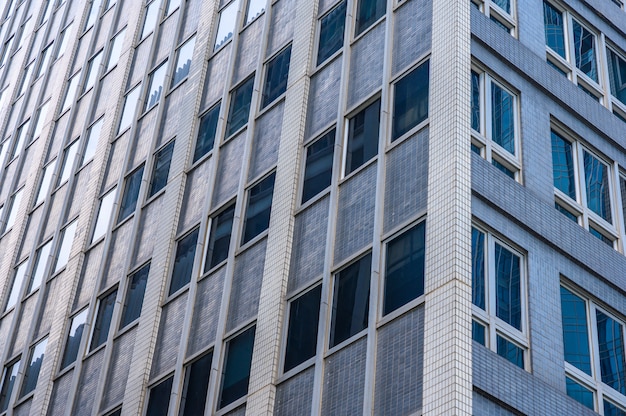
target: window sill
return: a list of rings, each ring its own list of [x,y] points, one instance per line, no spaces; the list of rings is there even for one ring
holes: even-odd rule
[[[170,88],[166,95],[165,96],[166,98],[178,89],[188,81],[189,77],[189,72],[185,77],[181,79],[174,85],[170,86]]]
[[[309,368],[315,365],[316,355],[299,364],[295,367],[280,375],[276,381],[277,385],[281,383],[285,382],[295,376],[303,372]],[[284,362],[281,362],[282,367],[284,367]],[[284,351],[283,353],[283,359],[284,357]]]
[[[295,210],[294,215],[298,215],[300,213],[304,211],[313,205],[314,205],[319,201],[323,199],[330,194],[332,185],[329,186],[305,202],[300,204]]]
[[[86,249],[86,251],[88,251],[92,249],[96,246],[102,242],[106,239],[107,232],[104,233],[104,234],[100,236],[96,239],[92,240],[92,242],[90,243]]]
[[[341,350],[363,338],[366,338],[368,332],[367,327],[362,330],[356,334],[336,345],[331,348],[328,348],[327,352],[324,355],[325,360],[337,352]]]
[[[15,304],[8,308],[0,315],[0,319],[3,319],[15,310],[17,303],[16,301],[16,304]]]
[[[318,63],[312,68],[310,76],[311,77],[316,74],[322,71],[327,67],[331,65],[335,60],[337,58],[342,55],[343,51],[343,46],[336,51],[320,63]]]
[[[246,122],[246,123],[228,136],[223,139],[219,146],[221,147],[222,146],[233,139],[241,134],[247,129],[249,122]]]
[[[171,294],[167,295],[166,296],[161,305],[162,308],[166,306],[168,304],[172,302],[184,294],[188,292],[190,286],[190,282],[187,282],[186,284],[176,291]],[[169,277],[171,280],[171,275]],[[168,287],[168,291],[169,293],[169,289]]]
[[[53,381],[55,381],[61,378],[66,374],[72,371],[75,367],[78,356],[74,361],[58,371],[56,375],[53,377]]]
[[[231,34],[231,37],[225,41],[220,45],[217,48],[214,43],[214,49],[208,59],[209,61],[215,57],[219,52],[226,48],[226,46],[230,44],[232,41],[233,37]]]
[[[21,303],[25,302],[30,298],[36,295],[41,288],[41,283],[39,286],[33,289],[23,297],[20,301]]]
[[[212,156],[213,150],[214,149],[210,149],[206,154],[202,155],[199,159],[194,162],[193,161],[193,155],[192,158],[192,162],[188,169],[184,172],[188,175],[195,169],[200,165],[202,164]]]
[[[265,107],[259,109],[255,118],[255,121],[259,119],[264,115],[269,112],[280,104],[284,102],[285,100],[286,95],[286,91],[282,93],[279,96],[269,103],[265,105]],[[262,105],[261,100],[259,100],[259,105]],[[262,93],[260,98],[262,99]]]
[[[144,203],[140,208],[142,210],[152,203],[154,201],[164,194],[165,194],[167,186],[167,183],[166,185],[154,194],[152,196],[148,197]]]
[[[253,18],[253,19],[246,23],[244,23],[244,25],[242,28],[239,33],[241,34],[243,32],[249,27],[255,23],[255,22],[260,20],[266,14],[265,9],[264,10],[258,13],[258,15]]]
[[[98,353],[100,351],[105,349],[107,345],[107,340],[97,347],[96,346],[93,350],[89,350],[90,346],[90,345],[87,346],[88,350],[85,354],[82,359],[82,361],[86,361],[87,360]],[[91,337],[92,333],[89,333],[90,338]],[[77,357],[78,361],[79,357]]]
[[[136,211],[136,206],[134,211],[127,216],[120,220],[118,220],[116,224],[112,227],[111,232],[117,231],[120,228],[125,224],[131,220],[135,215]]]
[[[217,272],[220,269],[227,264],[228,260],[228,258],[223,260],[205,272],[202,273],[198,279],[198,282],[207,278],[211,276]]]
[[[429,118],[426,119],[419,123],[415,126],[410,129],[405,133],[394,140],[391,139],[391,134],[389,134],[390,140],[384,153],[389,153],[393,149],[417,134],[428,127],[429,127]]]
[[[231,411],[236,409],[246,403],[248,394],[247,394],[242,397],[234,401],[226,406],[215,411],[215,416],[222,416],[230,412]],[[219,402],[219,396],[217,396],[215,401]]]
[[[386,20],[386,14],[382,15],[377,21],[374,22],[362,32],[357,35],[353,35],[352,40],[350,43],[351,47],[352,46],[359,40],[363,38],[364,36],[370,32],[382,22]],[[356,25],[354,25],[353,29],[356,29]]]
[[[112,340],[116,340],[118,339],[135,328],[138,327],[141,315],[135,319],[122,328],[118,329],[114,335]]]
[[[242,244],[235,252],[235,257],[241,254],[267,237],[269,233],[269,226],[268,228],[257,235],[250,240]]]
[[[377,163],[378,155],[377,155],[372,158],[347,175],[343,176],[339,181],[338,186],[339,187],[344,183],[349,181],[352,178],[356,176],[361,172],[365,170],[370,166]],[[345,163],[345,159],[343,162]]]
[[[28,400],[32,399],[35,394],[35,390],[33,390],[22,397],[17,399],[13,405],[13,408],[16,408],[28,401]]]
[[[386,315],[380,317],[376,325],[377,330],[389,323],[406,314],[424,305],[425,301],[425,295],[423,294],[402,306],[391,312]],[[380,311],[382,316],[382,301],[381,303]],[[381,291],[381,299],[384,295]]]

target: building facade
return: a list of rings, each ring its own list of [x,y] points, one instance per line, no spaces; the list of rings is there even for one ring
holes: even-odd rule
[[[0,15],[0,415],[548,415],[626,415],[626,12],[621,0],[1,0]]]

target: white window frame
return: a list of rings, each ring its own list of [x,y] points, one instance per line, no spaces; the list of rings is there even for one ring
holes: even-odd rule
[[[507,27],[511,36],[517,38],[517,15],[516,11],[517,7],[517,0],[510,0],[511,4],[511,12],[508,13],[497,5],[493,0],[471,0],[479,9],[484,14],[489,18],[493,18],[503,25]]]

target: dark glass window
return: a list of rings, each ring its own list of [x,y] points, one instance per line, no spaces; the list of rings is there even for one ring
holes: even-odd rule
[[[380,111],[380,99],[378,99],[349,120],[349,129],[347,143],[345,175],[349,174],[377,155],[378,151]]]
[[[524,357],[523,350],[519,347],[513,343],[504,338],[497,334],[497,354],[506,359],[517,366],[523,369],[524,367]]]
[[[573,214],[568,210],[559,204],[555,202],[555,207],[558,211],[564,215],[569,219],[577,223],[578,222],[578,218],[577,215]]]
[[[492,114],[492,140],[514,156],[515,153],[515,129],[514,96],[504,89],[492,82],[491,86]]]
[[[599,310],[596,311],[599,356],[600,360],[601,377],[603,382],[622,394],[626,394],[626,381],[623,328],[622,325]]]
[[[319,317],[321,294],[321,286],[319,285],[291,302],[289,312],[289,323],[286,346],[284,371],[286,372],[314,356],[316,351]]]
[[[177,61],[175,71],[173,76],[171,89],[186,78],[189,73],[191,63],[192,59],[193,51],[195,44],[195,36],[186,42],[179,48]]]
[[[210,151],[211,151],[214,145],[215,138],[220,109],[220,105],[218,104],[211,109],[201,117],[195,148],[193,160],[194,163]]]
[[[321,19],[321,24],[317,60],[317,64],[319,65],[341,48],[344,42],[344,34],[346,10],[346,0],[343,0],[333,9]]]
[[[143,303],[146,286],[150,268],[150,263],[148,263],[129,277],[129,285],[127,289],[120,325],[120,329],[134,321],[140,316]]]
[[[274,187],[275,175],[275,171],[250,189],[248,195],[248,204],[245,217],[242,244],[244,244],[263,232],[269,227],[271,208]]]
[[[226,355],[222,380],[222,385],[219,404],[219,408],[222,408],[242,397],[248,393],[248,387],[254,342],[255,334],[255,327],[253,326],[227,342],[226,347]]]
[[[606,400],[606,398],[604,398],[604,416],[622,416],[626,415],[626,410],[623,409]]]
[[[287,88],[289,70],[291,53],[291,45],[290,45],[268,62],[266,69],[265,83],[263,91],[261,108],[265,108],[269,104],[275,100],[285,92]]]
[[[611,224],[612,223],[611,206],[611,200],[608,175],[608,167],[597,158],[586,151],[583,151],[583,155],[585,178],[586,187],[587,207]]]
[[[150,389],[150,392],[146,416],[167,416],[171,393],[171,390],[173,382],[173,375],[172,375]]]
[[[492,165],[494,166],[500,171],[512,179],[515,179],[515,173],[503,164],[499,162],[495,159],[492,159]]]
[[[422,222],[390,241],[387,245],[383,315],[385,315],[395,310],[424,294],[424,273],[425,251],[425,222]]]
[[[167,60],[157,68],[151,75],[151,79],[149,87],[146,101],[144,111],[146,111],[158,103],[163,92],[166,78],[167,64]]]
[[[181,401],[181,416],[194,416],[204,414],[205,407],[209,383],[213,355],[210,351],[186,367],[184,386]]]
[[[333,159],[335,139],[335,128],[306,147],[306,157],[303,187],[302,203],[306,202],[330,186],[332,178]]]
[[[143,165],[130,174],[126,179],[126,185],[124,191],[118,216],[118,223],[129,216],[135,211],[142,179],[144,167]]]
[[[574,42],[575,60],[577,68],[594,81],[598,82],[597,65],[595,51],[595,35],[581,25],[576,20],[572,20],[572,26]]]
[[[496,313],[497,317],[503,320],[515,328],[521,331],[521,294],[520,271],[520,258],[510,251],[499,244],[495,242],[496,303]]]
[[[426,61],[403,77],[395,84],[394,97],[392,136],[391,141],[395,140],[423,121],[428,117],[429,79],[429,61]]]
[[[594,410],[594,395],[592,391],[584,387],[580,384],[566,376],[566,389],[567,395],[587,407]]]
[[[485,326],[482,325],[475,321],[472,321],[472,339],[485,346],[486,344],[486,330]]]
[[[92,351],[101,345],[106,342],[112,318],[113,311],[117,294],[117,289],[104,297],[100,299],[97,315],[92,335],[90,346],[90,351]]]
[[[607,237],[602,233],[594,228],[590,226],[589,231],[592,235],[600,240],[612,248],[613,248],[613,240]]]
[[[471,75],[471,86],[472,90],[471,92],[472,96],[471,107],[471,125],[472,129],[480,132],[481,111],[480,96],[480,75],[472,70]]]
[[[38,379],[45,353],[47,342],[47,337],[31,348],[29,365],[25,370],[24,377],[20,394],[20,398],[32,392],[35,389]]]
[[[494,0],[494,3],[498,6],[503,10],[508,13],[511,13],[510,0]]]
[[[204,269],[204,273],[217,265],[228,257],[235,207],[234,203],[213,218],[212,217],[211,228]]]
[[[386,0],[358,0],[356,22],[356,31],[355,36],[358,35],[364,31],[385,14],[386,10]]]
[[[245,125],[248,121],[250,110],[250,105],[254,83],[254,76],[252,76],[239,85],[236,89],[232,91],[229,112],[226,129],[226,137],[229,137]]]
[[[64,352],[61,364],[61,369],[65,368],[76,360],[86,321],[88,312],[88,309],[85,309],[72,318],[70,329],[67,338]]]
[[[546,45],[562,57],[565,58],[564,26],[562,13],[550,4],[544,1],[543,5],[544,13],[545,37]]]
[[[190,282],[195,254],[199,228],[196,228],[178,241],[175,260],[172,273],[171,283],[169,291],[170,296]]]
[[[369,301],[369,295],[371,275],[371,254],[368,254],[335,275],[331,326],[330,343],[331,348],[363,330],[367,327],[368,323]]]
[[[20,359],[18,359],[5,367],[4,372],[2,383],[2,386],[0,390],[0,411],[3,412],[7,410],[11,397],[20,366]]]
[[[612,95],[619,100],[622,104],[626,104],[626,60],[621,56],[614,52],[613,50],[607,49],[607,53],[609,74],[609,82]]]
[[[485,311],[485,234],[474,228],[472,228],[472,303]]]
[[[564,139],[559,135],[552,131],[551,134],[552,150],[553,174],[554,186],[563,192],[572,199],[576,200],[576,194],[573,157],[572,144]]]
[[[172,141],[164,147],[156,154],[152,172],[152,176],[149,190],[148,197],[152,197],[154,195],[166,186],[168,179],[171,161],[175,142]]]

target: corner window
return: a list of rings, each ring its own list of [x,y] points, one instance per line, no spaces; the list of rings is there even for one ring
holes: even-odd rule
[[[193,52],[195,44],[195,36],[194,36],[188,40],[178,49],[177,54],[178,54],[176,66],[173,77],[171,89],[177,85],[184,79],[188,76],[192,60]]]
[[[148,198],[154,195],[166,186],[168,179],[171,161],[174,148],[175,141],[172,141],[162,148],[156,153],[152,172],[150,186],[148,194]]]
[[[105,72],[113,68],[117,63],[120,57],[122,50],[123,43],[125,35],[126,29],[122,29],[111,41],[109,51],[109,55],[106,67]]]
[[[235,29],[237,14],[239,7],[239,0],[234,0],[220,11],[219,23],[214,46],[214,50],[218,49],[228,41],[232,36]]]
[[[98,302],[98,309],[95,322],[92,333],[91,341],[89,350],[92,351],[94,350],[107,341],[117,294],[117,290],[115,290],[100,298]]]
[[[164,84],[166,76],[167,64],[167,60],[154,70],[150,76],[150,82],[144,109],[146,111],[151,108],[158,103],[162,95],[164,88]]]
[[[489,348],[518,367],[526,369],[529,344],[526,334],[527,328],[525,318],[526,310],[524,264],[524,257],[515,250],[486,232],[473,227],[472,232],[472,293],[473,313],[473,339]]]
[[[254,82],[254,76],[251,76],[231,92],[229,113],[228,116],[226,128],[226,139],[232,135],[245,125],[247,124],[250,111],[250,106]]]
[[[356,28],[355,35],[356,36],[363,32],[383,16],[386,12],[386,0],[357,0],[357,9],[355,27]]]
[[[117,134],[118,134],[127,128],[131,126],[134,120],[137,103],[139,98],[140,90],[140,85],[138,85],[126,94],[124,105],[121,116]]]
[[[392,131],[392,136],[391,141],[396,140],[417,125],[428,118],[429,78],[429,61],[427,61],[414,69],[395,83],[394,92]]]
[[[325,61],[336,52],[343,47],[344,39],[344,33],[346,14],[346,0],[342,0],[339,4],[320,19],[320,32],[317,59],[317,65],[319,65]]]
[[[67,337],[64,351],[61,363],[61,369],[63,369],[75,362],[78,355],[79,348],[82,337],[84,331],[88,313],[88,309],[84,309],[72,318],[69,331]]]
[[[344,176],[348,175],[374,157],[378,154],[380,111],[380,98],[372,103],[349,119],[347,125],[347,139],[345,154]]]
[[[30,349],[30,359],[28,367],[25,370],[20,394],[20,398],[25,396],[35,390],[44,357],[47,344],[47,338],[40,341]]]
[[[62,232],[62,237],[60,246],[58,250],[57,260],[53,273],[56,273],[60,270],[66,266],[69,260],[72,246],[76,231],[77,225],[77,219],[64,228]]]
[[[306,156],[302,196],[301,204],[303,204],[326,189],[331,185],[336,131],[337,130],[333,129],[307,146],[305,150]]]
[[[173,380],[174,375],[172,375],[151,388],[150,391],[146,416],[167,416],[169,405]]]
[[[92,239],[92,243],[97,240],[101,237],[105,235],[109,227],[111,216],[113,210],[113,206],[115,198],[115,193],[116,189],[114,188],[103,196],[100,201],[100,205],[95,225]]]
[[[286,92],[287,87],[291,53],[291,45],[290,45],[282,51],[267,63],[265,77],[265,83],[262,96],[262,103],[261,108],[264,108]]]
[[[24,261],[19,265],[15,268],[15,272],[13,281],[10,293],[5,306],[4,311],[8,310],[14,306],[18,301],[26,272],[28,264],[28,261]]]
[[[242,243],[243,245],[269,228],[270,219],[275,177],[275,171],[248,190],[248,196],[247,207],[244,221]]]
[[[169,295],[173,294],[190,282],[191,278],[197,242],[199,228],[196,228],[179,240],[177,244],[176,254],[171,277],[171,282],[169,290]]]
[[[247,10],[245,23],[247,24],[253,21],[263,13],[265,9],[266,0],[248,0],[248,6]]]
[[[135,212],[143,175],[144,166],[142,165],[128,176],[125,180],[125,185],[117,221],[118,223],[125,219],[133,213]]]
[[[284,363],[284,372],[291,370],[300,364],[315,356],[316,352],[319,318],[321,295],[321,284],[315,287],[289,303],[289,326],[287,332],[287,336]]]
[[[211,218],[211,222],[209,238],[207,245],[207,250],[204,268],[205,273],[225,260],[228,256],[235,209],[235,205],[231,204],[218,214]]]
[[[90,60],[88,64],[88,71],[84,86],[83,87],[83,92],[87,91],[94,86],[99,74],[102,61],[102,51],[100,51],[92,58]]]
[[[41,283],[44,279],[46,272],[46,268],[50,254],[52,246],[52,240],[49,240],[42,246],[38,249],[35,255],[35,261],[31,278],[27,293],[31,293],[40,287]]]
[[[205,354],[191,363],[185,366],[184,377],[184,382],[179,414],[182,416],[192,416],[204,414],[206,400],[208,392],[213,354],[210,352]]]
[[[2,381],[2,386],[0,389],[0,411],[3,412],[7,410],[10,402],[14,386],[20,369],[20,365],[21,361],[19,357],[16,360],[6,365],[4,369],[4,373]]]
[[[252,357],[255,335],[255,325],[241,333],[226,342],[225,351],[225,359],[218,408],[222,408],[247,395]]]
[[[147,6],[144,23],[141,34],[140,39],[144,38],[151,33],[152,33],[156,25],[158,19],[160,0],[155,0]]]
[[[213,149],[215,139],[218,120],[219,120],[220,104],[218,103],[201,117],[198,130],[198,134],[195,147],[193,161],[194,163],[199,160],[203,156]]]
[[[129,279],[120,323],[120,329],[125,327],[140,317],[148,277],[150,269],[150,262],[130,275]]]

